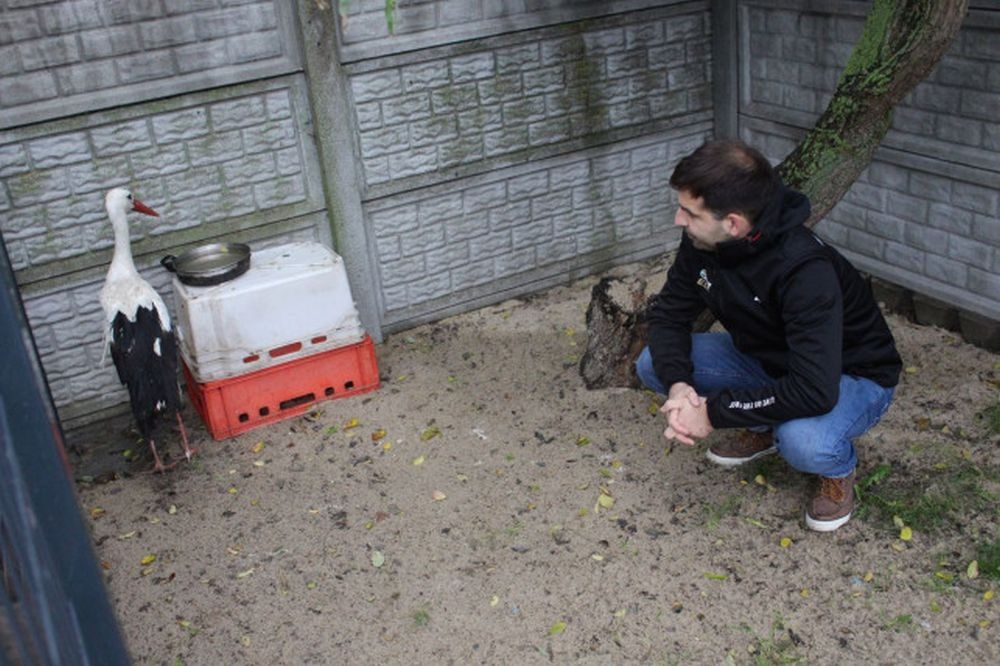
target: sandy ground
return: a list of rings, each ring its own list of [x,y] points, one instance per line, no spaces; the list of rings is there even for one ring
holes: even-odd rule
[[[998,400],[999,357],[963,343],[954,334],[889,318],[907,367],[894,404],[880,425],[858,442],[862,478],[885,461],[893,466],[889,479],[933,485],[936,473],[961,460],[993,473],[987,511],[956,516],[937,531],[903,540],[889,517],[858,517],[833,534],[810,533],[800,519],[811,481],[777,460],[733,472],[708,463],[703,448],[666,445],[656,396],[639,390],[586,391],[576,369],[585,345],[585,314],[594,278],[392,335],[377,350],[383,384],[377,392],[321,403],[316,411],[221,442],[213,442],[190,407],[185,416],[201,451],[166,475],[150,474],[148,457],[124,463],[122,450],[137,447],[120,423],[74,434],[68,439],[88,451],[77,464],[80,498],[130,652],[137,664],[503,664],[938,663],[1000,663],[1000,616],[990,579],[966,575],[977,543],[997,539],[1000,447],[977,414]],[[616,272],[657,276],[665,265],[640,264]]]

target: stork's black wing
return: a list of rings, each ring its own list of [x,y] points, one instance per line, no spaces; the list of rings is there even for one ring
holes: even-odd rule
[[[172,331],[165,330],[158,313],[155,309],[139,307],[134,323],[122,313],[118,313],[112,323],[111,353],[119,378],[129,391],[132,410],[141,434],[147,439],[158,414],[173,414],[180,409],[180,398],[177,374],[177,354],[175,338]]]

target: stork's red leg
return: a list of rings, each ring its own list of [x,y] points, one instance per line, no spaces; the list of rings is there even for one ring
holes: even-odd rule
[[[164,466],[159,456],[154,442],[151,437],[148,442],[152,454],[154,459],[154,471],[161,473],[165,472],[169,467]]]
[[[186,430],[181,417],[180,412],[176,412],[176,416],[180,431],[182,441],[182,445],[187,459],[189,462],[196,450],[190,447]]]

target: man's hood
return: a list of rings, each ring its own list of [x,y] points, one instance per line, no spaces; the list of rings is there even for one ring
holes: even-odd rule
[[[745,237],[721,243],[716,246],[719,261],[724,264],[737,263],[771,246],[786,232],[805,223],[811,212],[810,202],[804,194],[788,188],[780,184],[774,195],[761,213],[750,231]]]

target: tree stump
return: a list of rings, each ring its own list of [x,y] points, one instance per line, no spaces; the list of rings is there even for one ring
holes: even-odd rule
[[[657,294],[646,294],[647,282],[641,278],[604,277],[593,288],[586,316],[587,332],[587,346],[580,363],[579,370],[586,388],[594,390],[614,387],[643,388],[635,371],[635,361],[645,346],[648,332],[647,314]],[[705,309],[693,324],[693,332],[706,332],[716,322],[711,313]]]
[[[593,288],[586,316],[587,330],[587,347],[580,364],[580,372],[587,389],[618,387],[637,388],[641,385],[635,372],[634,362],[645,345],[647,329],[645,318],[652,297],[645,294],[647,282],[640,278],[630,278],[604,277]]]

